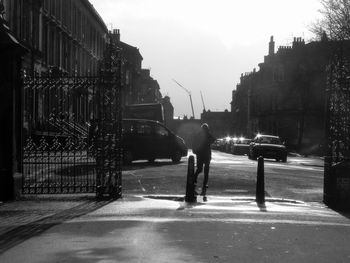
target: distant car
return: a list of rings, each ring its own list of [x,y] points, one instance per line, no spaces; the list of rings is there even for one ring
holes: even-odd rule
[[[157,121],[138,119],[123,119],[123,162],[126,164],[130,163],[135,160],[145,159],[152,163],[156,159],[162,158],[167,159],[167,158],[172,159],[172,161],[176,163],[180,161],[183,156],[187,156],[188,150],[183,139],[176,135],[166,127]]]
[[[232,151],[231,149],[232,154],[237,155],[243,155],[247,154],[248,156],[249,151],[249,147],[252,140],[253,139],[249,139],[241,137],[239,138],[235,138],[234,142],[232,146]]]
[[[212,149],[220,151],[225,151],[226,145],[226,139],[224,138],[220,138],[216,139],[212,145],[211,144]]]
[[[224,144],[223,151],[227,153],[230,153],[231,152],[231,148],[233,143],[233,137],[228,136],[223,139],[224,140]]]
[[[277,161],[287,162],[287,149],[278,136],[268,135],[264,135],[258,134],[252,141],[249,146],[249,150],[248,157],[250,159],[256,160],[260,155],[261,157],[274,159]]]
[[[212,149],[217,150],[221,150],[222,148],[223,143],[223,139],[221,137],[220,139],[216,139],[212,145],[211,144]]]

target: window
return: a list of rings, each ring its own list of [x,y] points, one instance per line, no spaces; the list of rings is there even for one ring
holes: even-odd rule
[[[73,37],[76,38],[77,30],[77,10],[75,4],[73,7],[72,17],[73,27],[72,26]]]
[[[37,6],[33,10],[33,28],[35,29],[39,29],[40,27],[40,11]],[[33,48],[35,49],[39,49],[40,45],[40,40],[39,31],[41,30],[32,30],[33,37],[32,35],[33,41]]]
[[[55,15],[56,3],[56,1],[54,0],[50,0],[50,15],[53,16]]]
[[[62,55],[61,53],[62,66],[64,70],[68,70],[68,58],[67,53],[68,55],[67,44],[67,40],[65,36],[62,36]]]
[[[82,34],[81,35],[82,31],[81,15],[81,13],[79,9],[77,9],[76,14],[77,15],[76,20],[76,35],[78,40],[81,40]]]
[[[24,42],[31,43],[31,27],[33,26],[32,23],[32,16],[31,9],[28,3],[26,2],[23,3],[22,15],[23,16],[22,21],[22,25],[21,40]]]
[[[127,69],[125,73],[125,83],[126,85],[130,84],[130,71]]]
[[[48,51],[48,55],[49,53],[48,59],[49,57],[48,61],[49,65],[53,65],[54,63],[54,47],[55,39],[54,32],[53,30],[49,28],[48,31],[49,29],[49,34]]]
[[[43,29],[42,46],[42,50],[44,58],[44,62],[46,63],[46,66],[49,62],[48,45],[48,27],[47,23],[43,23]]]
[[[50,2],[49,0],[44,0],[43,6],[44,12],[46,12],[47,13],[49,9],[49,3],[50,5],[49,1]]]
[[[61,39],[60,38],[60,33],[59,35],[57,31],[55,34],[55,52],[54,65],[58,67],[61,67],[61,57],[60,53],[61,53],[60,47],[60,43]]]
[[[137,135],[138,134],[147,135],[151,135],[152,131],[152,129],[150,125],[149,124],[141,123],[137,123],[136,128]]]
[[[273,81],[284,81],[284,70],[283,66],[277,66],[279,67],[275,67],[273,70]]]
[[[55,0],[55,15],[58,20],[61,20],[62,19],[61,14],[61,8],[62,4],[61,0]]]
[[[122,131],[123,134],[131,134],[135,132],[135,128],[136,128],[134,123],[130,122],[123,122],[123,126]]]
[[[165,128],[159,125],[156,125],[155,130],[156,135],[161,136],[168,136],[169,133],[168,132]]]
[[[260,143],[271,144],[281,144],[281,142],[279,138],[269,137],[259,137],[256,141]]]

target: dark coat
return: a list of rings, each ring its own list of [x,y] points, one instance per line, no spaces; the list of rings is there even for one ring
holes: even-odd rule
[[[197,133],[194,139],[193,146],[193,152],[198,156],[196,157],[206,162],[207,162],[211,160],[211,145],[215,140],[215,139],[209,132],[209,131],[203,129],[198,133]]]

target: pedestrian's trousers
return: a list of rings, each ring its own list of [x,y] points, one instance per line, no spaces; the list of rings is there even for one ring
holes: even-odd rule
[[[210,164],[210,160],[203,161],[201,158],[197,158],[197,168],[194,174],[194,180],[195,184],[197,184],[197,180],[199,173],[201,173],[203,169],[203,164],[204,166],[204,174],[203,185],[203,189],[209,188],[208,187],[209,170]]]

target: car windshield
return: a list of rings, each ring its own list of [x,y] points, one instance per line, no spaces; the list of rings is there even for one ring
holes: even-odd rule
[[[271,144],[281,144],[281,142],[279,138],[273,137],[260,137],[256,140],[260,143]]]
[[[236,144],[245,144],[249,145],[251,141],[252,140],[246,139],[242,139],[244,140],[237,140]]]

